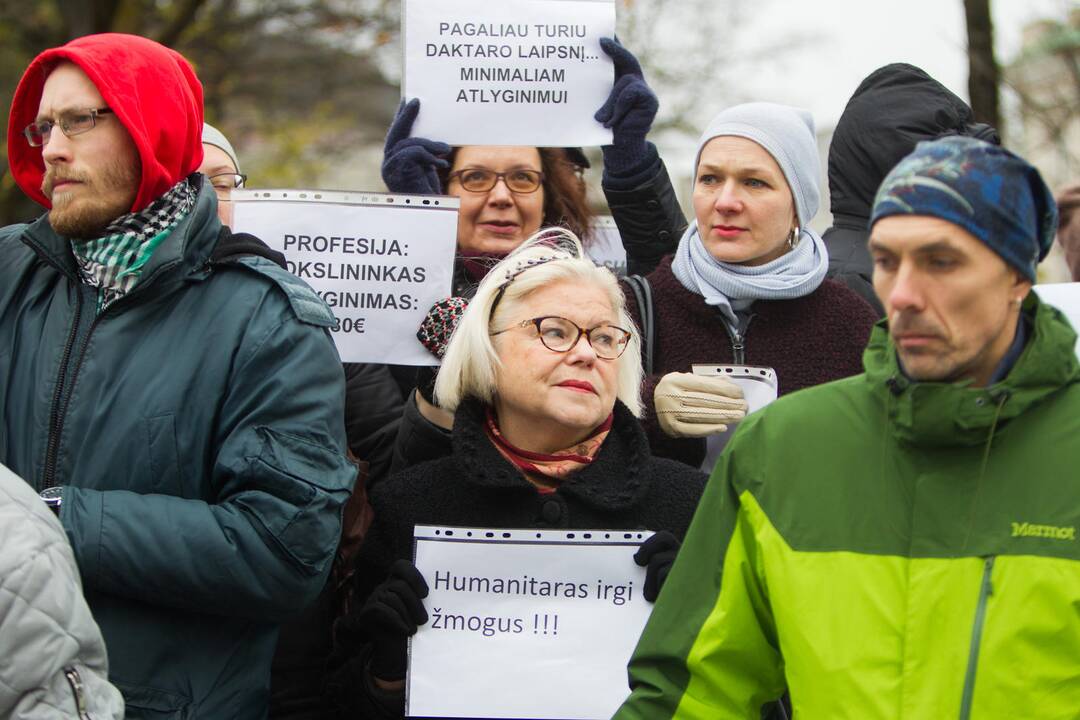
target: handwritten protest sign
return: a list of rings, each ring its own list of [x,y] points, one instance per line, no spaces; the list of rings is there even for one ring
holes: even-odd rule
[[[405,0],[403,9],[404,65],[402,91],[405,98],[419,98],[422,107],[411,134],[454,144],[561,146],[611,144],[612,134],[592,118],[613,88],[613,65],[600,46],[600,37],[614,37],[615,13],[613,0],[454,0]]]
[[[502,530],[416,526],[415,564],[427,581],[430,592],[424,603],[430,618],[411,640],[406,711],[408,717],[481,718],[609,718],[628,694],[626,666],[652,607],[641,595],[645,572],[632,559],[639,545],[652,534],[644,531],[574,531]]]
[[[627,267],[626,253],[622,243],[618,228],[611,216],[601,216],[593,219],[591,226],[591,238],[588,244],[587,253],[593,261],[608,268],[618,276],[626,275]]]
[[[253,234],[286,256],[288,270],[309,284],[330,306],[339,322],[332,334],[343,361],[426,365],[435,364],[435,358],[416,340],[416,331],[433,302],[450,295],[459,203],[458,198],[299,190],[245,190],[233,192],[233,231]]]
[[[1074,282],[1072,283],[1058,283],[1037,285],[1033,288],[1038,294],[1041,300],[1056,307],[1064,313],[1076,331],[1080,336],[1080,283]],[[1080,338],[1077,340],[1077,353],[1080,357]]]

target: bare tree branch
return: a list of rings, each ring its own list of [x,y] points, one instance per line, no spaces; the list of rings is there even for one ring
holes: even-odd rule
[[[162,44],[170,47],[176,45],[183,33],[190,27],[199,11],[205,4],[206,0],[183,0],[179,5],[172,18],[162,31],[157,35],[156,40]]]

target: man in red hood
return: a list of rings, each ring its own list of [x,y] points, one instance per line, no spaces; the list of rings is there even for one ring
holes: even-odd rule
[[[250,237],[239,252],[218,219],[214,189],[197,170],[202,160],[202,89],[184,57],[143,37],[106,34],[84,37],[42,53],[33,61],[16,90],[7,130],[11,172],[22,189],[49,211],[35,222],[0,228],[0,461],[31,483],[59,517],[74,550],[86,595],[109,649],[110,679],[124,694],[128,717],[259,718],[266,716],[269,669],[279,622],[307,605],[323,587],[339,535],[341,508],[351,489],[356,470],[346,458],[341,364],[328,332],[335,317],[311,289],[273,262]]]

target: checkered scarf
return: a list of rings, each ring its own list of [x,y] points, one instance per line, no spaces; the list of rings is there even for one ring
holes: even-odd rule
[[[72,241],[72,249],[79,267],[82,281],[88,285],[99,289],[98,313],[129,292],[139,279],[142,269],[157,247],[169,233],[194,207],[198,191],[184,179],[142,211],[123,215],[107,226],[100,237],[83,241]]]

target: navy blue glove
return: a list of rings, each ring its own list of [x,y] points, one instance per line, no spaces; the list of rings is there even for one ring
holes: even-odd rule
[[[446,143],[410,136],[411,129],[420,109],[419,99],[413,99],[407,103],[403,101],[387,134],[384,149],[384,157],[381,169],[383,179],[390,192],[416,194],[443,194],[436,168],[447,169],[449,164],[445,158],[452,150]]]
[[[411,562],[400,558],[392,565],[388,578],[375,589],[357,614],[355,620],[356,628],[371,638],[373,647],[370,665],[371,675],[384,680],[397,680],[404,677],[407,663],[407,641],[429,618],[421,600],[428,595],[428,587],[422,575]]]
[[[646,578],[643,590],[643,595],[648,602],[655,602],[675,560],[680,544],[673,534],[667,531],[659,531],[643,542],[634,556],[635,562],[640,566],[646,567]]]
[[[658,111],[658,99],[644,80],[640,64],[634,55],[615,40],[608,38],[600,38],[601,47],[613,60],[615,71],[615,81],[612,91],[604,105],[595,113],[594,118],[608,128],[613,129],[613,144],[602,148],[606,173],[617,175],[635,174],[644,170],[655,162],[655,149],[645,140]]]

